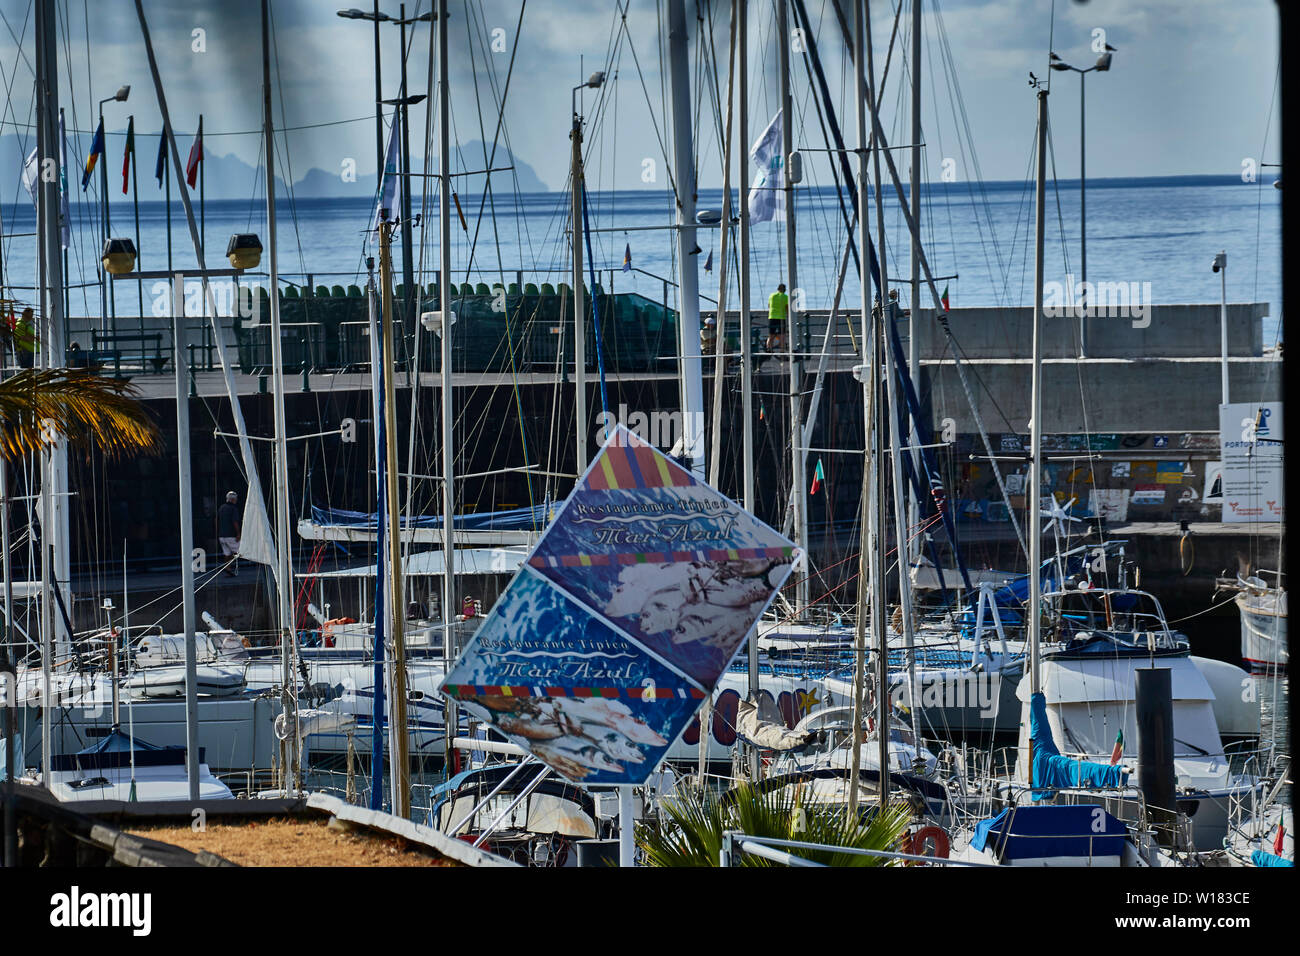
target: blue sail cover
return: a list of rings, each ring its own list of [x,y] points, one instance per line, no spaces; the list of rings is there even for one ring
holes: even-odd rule
[[[1034,806],[1008,807],[993,818],[979,821],[971,845],[976,850],[989,850],[1004,862],[1019,859],[1039,859],[1049,857],[1068,857],[1089,858],[1121,855],[1127,832],[1127,825],[1097,805]]]
[[[545,527],[553,513],[561,508],[564,501],[543,503],[535,506],[497,511],[457,515],[454,520],[454,529],[462,531],[481,531],[540,530]],[[312,521],[317,524],[348,527],[374,531],[377,526],[377,514],[322,507],[312,505]],[[402,516],[400,525],[404,529],[434,529],[442,527],[442,515]]]
[[[1047,718],[1045,696],[1040,693],[1032,695],[1030,722],[1033,762],[1033,784],[1056,789],[1073,787],[1112,788],[1127,785],[1128,774],[1124,774],[1119,766],[1079,760],[1061,755],[1054,742]],[[1031,796],[1035,802],[1051,796],[1050,792],[1035,790]]]

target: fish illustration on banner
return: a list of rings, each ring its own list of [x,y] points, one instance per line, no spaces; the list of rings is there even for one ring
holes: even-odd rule
[[[617,427],[448,675],[440,689],[571,781],[595,784],[642,783],[690,721],[790,574],[800,553],[795,545],[623,427]]]

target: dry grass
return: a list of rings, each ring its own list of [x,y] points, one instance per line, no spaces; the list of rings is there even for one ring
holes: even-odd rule
[[[348,832],[331,829],[326,820],[298,820],[282,818],[233,824],[212,823],[202,832],[194,832],[189,825],[148,827],[134,830],[136,834],[196,852],[206,850],[242,866],[291,866],[314,867],[347,866],[376,867],[431,867],[460,865],[401,839],[360,830]]]

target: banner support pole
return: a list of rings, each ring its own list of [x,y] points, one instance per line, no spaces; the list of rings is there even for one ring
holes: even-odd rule
[[[635,847],[634,832],[633,791],[632,785],[619,785],[618,790],[619,812],[619,867],[635,867],[634,856]]]

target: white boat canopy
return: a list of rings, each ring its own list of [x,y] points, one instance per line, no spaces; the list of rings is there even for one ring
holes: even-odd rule
[[[497,548],[459,549],[455,551],[454,572],[457,576],[495,574],[512,574],[516,572],[530,553],[523,549]],[[445,574],[445,563],[442,550],[432,550],[408,555],[403,562],[403,577],[438,577]],[[312,574],[300,573],[295,576],[300,579],[310,577],[329,579],[354,578],[367,578],[376,576],[376,567],[374,561],[363,565]]]

